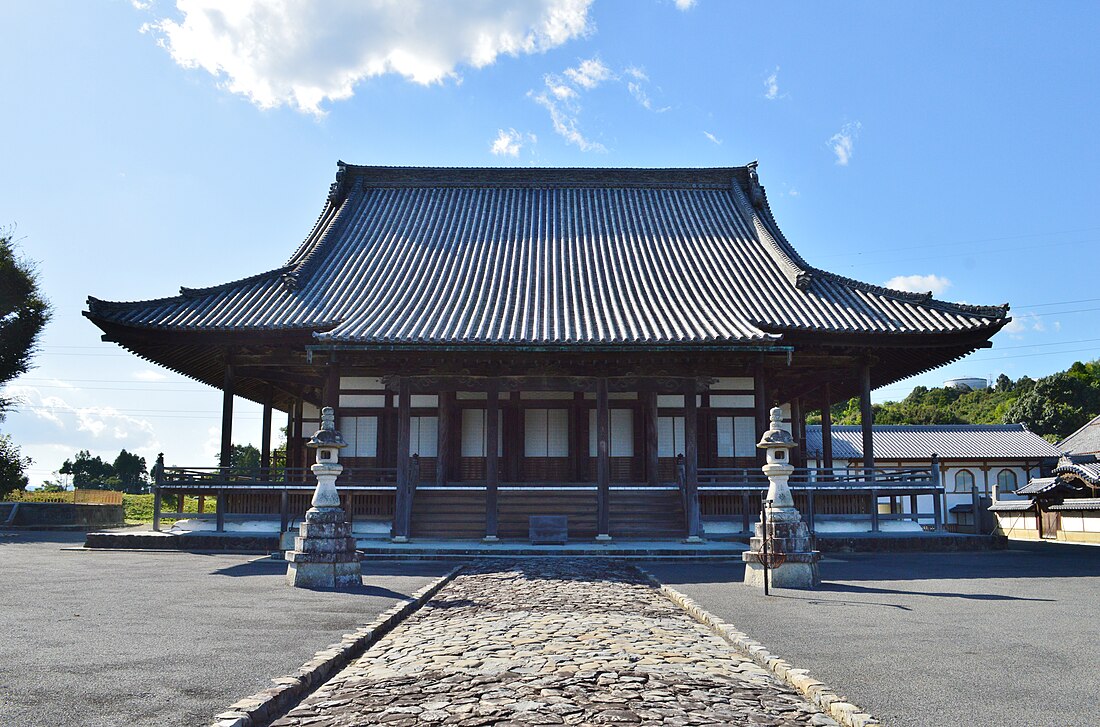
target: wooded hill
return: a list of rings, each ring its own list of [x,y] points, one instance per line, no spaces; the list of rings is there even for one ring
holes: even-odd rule
[[[1100,414],[1100,359],[1085,363],[1075,362],[1068,370],[1035,380],[1026,376],[1014,381],[1004,374],[998,377],[993,387],[986,389],[931,388],[918,386],[903,400],[873,405],[874,424],[981,424],[1024,423],[1031,430],[1054,442],[1061,440]],[[861,424],[858,398],[836,404],[832,408],[833,424]],[[820,423],[820,412],[812,412],[808,418],[809,423]]]

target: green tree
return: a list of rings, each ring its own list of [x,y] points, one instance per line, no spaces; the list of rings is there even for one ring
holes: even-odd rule
[[[260,464],[260,451],[254,446],[250,444],[243,445],[233,444],[230,456],[230,466],[237,469],[258,471]]]
[[[123,492],[130,494],[140,494],[148,491],[149,482],[145,458],[128,452],[123,448],[112,464],[112,468]]]
[[[26,469],[33,463],[32,458],[22,456],[21,452],[8,435],[0,435],[0,499],[4,499],[14,492],[25,490],[29,482],[28,478],[25,474]]]
[[[1005,412],[1004,417],[1005,422],[1023,422],[1033,431],[1056,441],[1065,437],[1088,422],[1100,409],[1100,379],[1089,375],[1089,370],[1085,365],[1075,364],[1069,371],[1057,373],[1038,380],[1031,389],[1019,396]]]
[[[18,256],[10,231],[0,231],[0,386],[29,370],[32,357],[36,351],[39,334],[50,318],[50,306],[38,289],[37,273],[33,264]],[[10,399],[0,396],[0,417],[15,403]]]
[[[110,485],[120,484],[112,465],[98,456],[92,457],[88,450],[80,450],[73,460],[66,459],[58,473],[72,477],[72,483],[75,488],[90,489],[118,489]]]

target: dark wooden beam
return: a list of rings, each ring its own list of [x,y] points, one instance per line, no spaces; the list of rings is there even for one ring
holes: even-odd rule
[[[299,398],[295,400],[293,412],[294,422],[294,432],[293,437],[288,440],[288,449],[292,447],[294,452],[294,466],[298,468],[305,468],[308,464],[303,446],[304,430],[304,403],[303,399]],[[304,472],[299,478],[305,479]]]
[[[220,449],[220,467],[229,467],[232,453],[232,427],[235,379],[234,374],[233,364],[226,362],[222,389],[223,395]]]
[[[487,393],[486,406],[485,435],[486,440],[485,445],[486,499],[485,540],[496,540],[498,536],[498,475],[499,463],[498,436],[499,406],[499,393],[496,386],[490,385]]]
[[[438,395],[438,413],[436,476],[436,486],[443,486],[447,482],[450,465],[450,449],[454,394],[450,392],[443,392]]]
[[[659,484],[658,418],[657,393],[653,388],[644,392],[644,428],[645,442],[644,447],[646,480],[649,485],[654,486]]]
[[[260,455],[260,466],[265,478],[267,477],[270,470],[271,462],[271,450],[272,418],[273,410],[272,401],[274,396],[273,387],[269,386],[269,394],[268,398],[263,405],[262,416],[262,425]]]
[[[340,365],[336,363],[330,363],[327,368],[322,394],[322,406],[331,407],[335,410],[339,410],[340,374]]]
[[[394,532],[395,539],[401,540],[408,539],[410,532],[412,498],[410,478],[410,430],[411,396],[408,382],[401,381],[399,385],[398,400],[397,441],[396,447],[397,481],[395,507]]]
[[[693,381],[684,388],[684,437],[685,475],[689,485],[697,482],[698,465],[699,461],[698,452],[698,439],[699,435],[698,418],[698,408]]]
[[[756,427],[756,440],[759,442],[769,427],[769,404],[766,391],[765,369],[762,359],[754,369],[753,375],[754,381],[754,396]],[[758,449],[756,455],[757,463],[763,465],[767,459],[764,450]]]
[[[606,378],[598,378],[597,383],[597,412],[596,416],[597,434],[597,539],[610,539],[609,515],[610,453],[609,447],[610,429],[608,383]]]
[[[873,412],[871,400],[871,363],[863,363],[859,369],[861,426],[863,449],[863,464],[866,469],[874,466],[873,438]]]
[[[822,466],[825,468],[833,468],[833,457],[831,408],[832,404],[831,385],[829,382],[825,382],[822,391],[822,420],[821,424],[822,430]]]
[[[797,445],[796,449],[792,452],[794,461],[792,464],[799,467],[805,467],[806,457],[804,435],[804,419],[800,397],[794,397],[790,400],[791,420],[791,427],[792,435]]]

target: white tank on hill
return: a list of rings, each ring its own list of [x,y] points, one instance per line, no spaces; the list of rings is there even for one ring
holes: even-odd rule
[[[959,377],[946,380],[943,384],[944,388],[954,388],[966,390],[976,390],[988,388],[989,384],[988,379],[977,377]]]

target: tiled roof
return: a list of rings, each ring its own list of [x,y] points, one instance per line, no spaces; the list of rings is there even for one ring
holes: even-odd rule
[[[1043,477],[1041,478],[1033,478],[1026,484],[1015,491],[1016,495],[1032,495],[1041,494],[1058,488],[1061,484],[1059,478],[1055,477]]]
[[[1100,416],[1098,416],[1062,441],[1058,445],[1061,451],[1073,454],[1100,454]]]
[[[1035,506],[1032,500],[998,500],[988,508],[989,511],[998,512],[1021,511],[1026,511],[1031,509]]]
[[[1030,431],[1022,424],[1000,425],[876,425],[872,428],[875,459],[928,459],[934,453],[945,459],[1012,459],[1057,457],[1060,453],[1055,446]],[[860,426],[832,426],[833,459],[862,459],[862,430]],[[806,451],[812,455],[822,452],[822,437],[820,424],[806,427]]]
[[[802,260],[778,230],[753,167],[653,170],[617,169],[426,169],[341,166],[327,206],[307,239],[282,268],[211,288],[182,290],[178,297],[118,304],[89,298],[89,317],[130,327],[185,331],[307,329],[324,342],[374,344],[709,344],[770,343],[788,332],[991,335],[1008,321],[1006,308],[944,303],[924,294],[887,290],[815,269]]]
[[[1066,458],[1060,460],[1053,473],[1060,475],[1065,474],[1077,476],[1086,482],[1093,485],[1100,485],[1100,463],[1095,461],[1087,462],[1077,461]]]
[[[1081,510],[1100,510],[1100,498],[1067,498],[1060,504],[1048,506],[1051,511]]]

